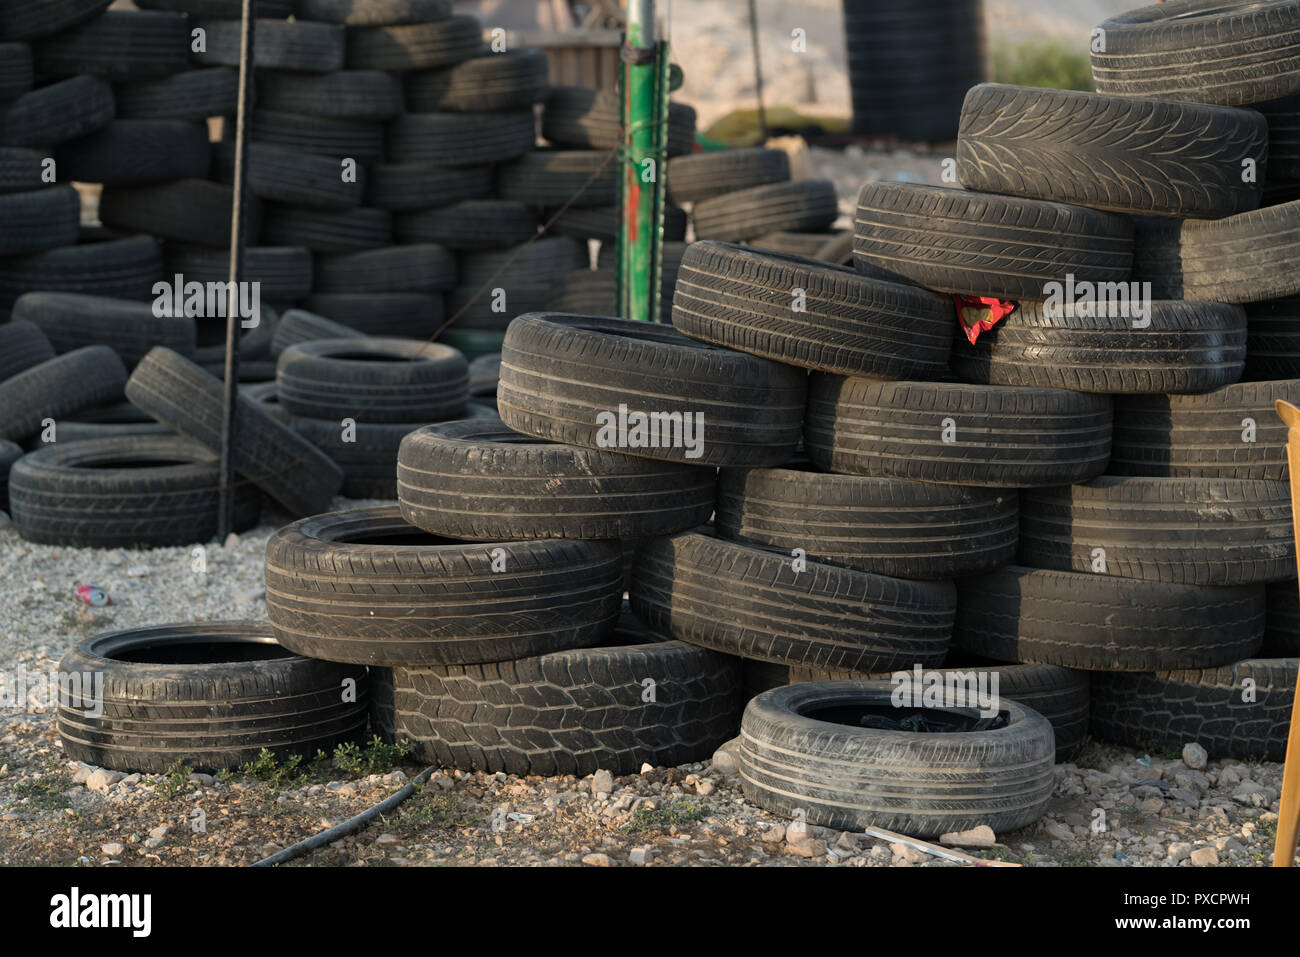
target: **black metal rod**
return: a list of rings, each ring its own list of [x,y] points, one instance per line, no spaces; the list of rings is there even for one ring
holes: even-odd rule
[[[760,39],[756,0],[748,0],[748,4],[756,87],[758,119],[762,142],[766,142],[768,138],[768,127],[765,109],[763,89],[763,77],[760,56]]]
[[[227,317],[224,396],[220,474],[218,538],[223,542],[234,531],[234,504],[235,478],[233,452],[237,440],[235,417],[238,389],[240,336],[242,319],[239,306],[243,299],[238,292],[244,261],[245,237],[245,176],[247,156],[246,123],[250,111],[253,82],[252,66],[256,7],[256,0],[242,0],[241,50],[230,246],[230,267],[226,306]]]

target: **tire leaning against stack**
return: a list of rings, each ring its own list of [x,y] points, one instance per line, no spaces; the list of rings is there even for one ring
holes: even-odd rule
[[[34,366],[55,358],[56,352],[44,333],[30,321],[14,320],[0,324],[0,383]]]
[[[1207,587],[1011,565],[987,575],[966,579],[958,584],[958,609],[953,638],[954,647],[968,653],[997,660],[1045,664],[1090,671],[1148,671],[1160,668],[1221,665],[1256,653],[1264,631],[1264,587],[1257,585]]]
[[[543,540],[518,543],[463,543],[434,538],[406,523],[395,505],[322,514],[288,525],[273,536],[267,547],[267,614],[282,644],[314,657],[370,665],[466,664],[509,659],[598,644],[610,634],[617,618],[622,592],[622,557],[617,543]]]
[[[789,818],[802,812],[808,823],[850,831],[876,826],[926,838],[977,826],[989,826],[1002,833],[1029,825],[1042,815],[1053,792],[1054,733],[1048,719],[1013,701],[1002,702],[1002,724],[991,729],[925,733],[859,726],[857,717],[898,716],[891,702],[892,686],[882,682],[812,682],[773,689],[751,700],[743,715],[739,753],[741,787],[748,801]],[[970,717],[952,709],[917,709],[924,717],[968,724]]]
[[[57,722],[66,755],[93,766],[161,774],[180,763],[207,771],[232,770],[257,759],[264,747],[281,759],[297,754],[305,758],[361,737],[366,722],[367,694],[365,671],[288,654],[276,644],[269,628],[258,622],[214,622],[159,626],[100,634],[82,640],[60,661],[61,674],[97,677],[88,694],[85,687],[61,695]],[[348,681],[356,683],[355,698],[339,694]]]
[[[616,423],[601,425],[597,415],[616,416],[621,406],[643,415],[682,413],[682,444],[651,448],[618,446],[625,453],[700,465],[775,465],[786,461],[797,443],[806,387],[804,371],[766,360],[702,345],[673,330],[629,320],[556,314],[535,314],[517,317],[510,325],[503,348],[498,404],[502,419],[512,429],[549,441],[600,449],[602,432]],[[698,448],[687,448],[685,429],[688,414],[705,424]]]
[[[428,426],[406,436],[397,460],[397,487],[403,518],[433,534],[468,540],[521,540],[538,538],[633,539],[670,534],[707,522],[713,510],[715,478],[709,470],[636,458],[611,452],[545,442],[515,433],[497,420],[453,422]]]
[[[906,581],[813,561],[799,571],[785,552],[719,540],[699,533],[688,533],[650,540],[640,550],[629,594],[634,612],[649,625],[686,642],[733,655],[787,665],[850,671],[879,671],[921,664],[924,668],[940,664],[948,650],[957,595],[951,583]]]
[[[811,378],[804,433],[809,458],[823,471],[882,476],[948,484],[1019,488],[1084,481],[1104,472],[1110,456],[1112,420],[1111,398],[1063,390],[919,382],[892,382],[814,374]]]
[[[44,419],[53,419],[57,430],[57,421],[62,417],[86,409],[121,400],[127,379],[126,371],[118,355],[106,345],[84,347],[33,366],[0,382],[0,439],[24,440],[42,431]]]

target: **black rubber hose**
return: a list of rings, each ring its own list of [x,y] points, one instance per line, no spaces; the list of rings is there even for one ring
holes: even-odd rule
[[[377,817],[396,807],[408,798],[438,769],[431,765],[414,778],[403,788],[375,806],[327,830],[307,838],[249,866],[254,867],[274,866],[292,860],[320,847],[327,845],[360,829]]]

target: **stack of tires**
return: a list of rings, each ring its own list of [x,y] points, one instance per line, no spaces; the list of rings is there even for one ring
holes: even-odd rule
[[[1260,207],[1275,167],[1290,179],[1285,136],[1272,148],[1264,114],[1300,86],[1292,61],[1274,51],[1300,37],[1300,3],[1231,9],[1203,0],[1172,0],[1103,22],[1093,57],[1098,94],[980,84],[965,96],[957,153],[958,189],[873,183],[861,190],[854,251],[859,272],[952,293],[1016,301],[1015,311],[971,344],[959,337],[950,367],[962,384],[885,384],[858,379],[814,387],[806,428],[810,454],[819,465],[970,486],[988,482],[1020,489],[1017,565],[960,581],[954,645],[965,655],[1090,672],[1093,734],[1139,747],[1202,745],[1214,756],[1281,760],[1296,681],[1295,554],[1282,425],[1272,409],[1276,399],[1300,400],[1300,378],[1280,353],[1300,275],[1293,269],[1300,202]]]

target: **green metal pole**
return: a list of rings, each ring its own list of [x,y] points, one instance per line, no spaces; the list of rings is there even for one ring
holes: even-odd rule
[[[658,320],[660,253],[662,239],[663,179],[666,156],[666,51],[655,39],[654,0],[629,0],[627,33],[622,54],[623,66],[621,87],[625,136],[620,183],[622,217],[617,242],[618,266],[618,294],[620,314],[639,321]]]

